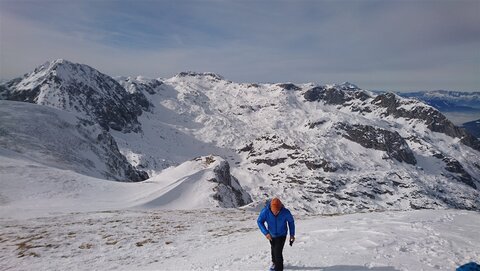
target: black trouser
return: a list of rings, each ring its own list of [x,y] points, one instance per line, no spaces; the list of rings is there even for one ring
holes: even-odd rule
[[[280,236],[282,237],[278,237],[272,238],[272,241],[270,241],[271,246],[272,262],[274,263],[275,267],[275,271],[283,271],[283,250],[286,239],[286,236]]]

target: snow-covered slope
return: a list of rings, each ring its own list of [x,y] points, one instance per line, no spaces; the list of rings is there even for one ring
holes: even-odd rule
[[[234,177],[230,173],[228,163],[220,157],[210,156],[198,158],[168,169],[157,176],[146,181],[131,183],[108,181],[104,179],[92,177],[66,168],[62,168],[62,162],[48,163],[44,161],[35,161],[37,157],[28,156],[35,152],[21,153],[7,149],[2,143],[0,147],[0,218],[22,218],[45,216],[60,213],[82,212],[102,210],[135,209],[186,209],[228,207],[237,207],[250,203],[251,199],[245,192]],[[50,156],[46,154],[44,159],[49,160]]]
[[[232,209],[215,211],[203,210],[188,210],[110,211],[70,214],[21,220],[0,218],[0,238],[1,242],[0,261],[5,270],[172,270],[267,270],[271,260],[270,245],[255,224],[257,213]],[[344,216],[296,218],[297,230],[296,240],[292,247],[286,245],[284,249],[285,270],[346,271],[429,271],[440,270],[451,271],[463,264],[480,259],[480,213],[458,210],[421,210],[414,211],[353,214]]]
[[[143,77],[119,77],[117,84],[113,79],[86,66],[59,60],[42,66],[23,78],[3,84],[1,91],[4,98],[37,102],[42,101],[56,101],[40,103],[75,112],[81,117],[98,124],[110,135],[130,164],[152,176],[156,176],[169,166],[176,166],[199,156],[215,155],[223,157],[231,166],[232,173],[253,199],[253,206],[263,204],[264,199],[277,194],[294,210],[309,213],[335,213],[380,210],[405,210],[421,208],[455,208],[480,210],[480,142],[464,130],[455,126],[437,110],[417,100],[406,99],[392,93],[377,95],[349,83],[324,85],[310,83],[297,85],[291,83],[263,84],[233,83],[214,73],[183,72],[169,79],[150,79]],[[74,106],[83,103],[58,102],[47,93],[55,93],[67,100],[81,101],[103,109],[92,115],[90,107]],[[164,200],[157,200],[155,206],[164,205]],[[71,89],[91,91],[77,93]],[[189,179],[194,186],[197,179]],[[120,118],[110,119],[110,114]],[[174,203],[178,207],[186,203]]]
[[[247,204],[252,201],[250,197],[242,188],[235,177],[231,176],[228,162],[219,157],[208,156],[206,157],[200,157],[182,164],[177,167],[172,167],[165,170],[160,174],[150,179],[148,182],[155,182],[162,183],[162,188],[142,199],[145,203],[141,203],[141,207],[149,208],[174,209],[193,209],[215,207],[222,207],[226,208],[239,207]]]
[[[148,178],[147,174],[134,168],[119,151],[118,147],[111,135],[98,125],[93,125],[79,120],[77,115],[53,108],[34,104],[12,101],[0,100],[0,147],[26,159],[49,167],[74,171],[80,174],[105,179],[124,181],[140,181]],[[3,174],[2,181],[6,181]]]

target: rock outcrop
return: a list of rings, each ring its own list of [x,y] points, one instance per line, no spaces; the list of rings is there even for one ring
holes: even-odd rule
[[[230,170],[230,166],[228,162],[222,158],[217,156],[209,156],[196,159],[201,161],[204,160],[208,164],[214,164],[213,173],[214,171],[215,178],[210,179],[209,181],[218,184],[218,185],[213,188],[214,192],[213,198],[218,201],[220,207],[230,208],[243,206],[252,202],[251,196],[243,189],[236,178],[232,176]]]
[[[388,156],[400,162],[405,162],[409,164],[415,165],[417,162],[413,153],[409,147],[406,141],[402,138],[398,132],[393,132],[383,129],[365,125],[352,125],[344,123],[340,123],[336,126],[343,131],[342,136],[361,145],[366,148],[370,148],[387,152]]]

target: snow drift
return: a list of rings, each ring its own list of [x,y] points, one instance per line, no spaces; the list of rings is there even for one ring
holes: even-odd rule
[[[50,215],[60,212],[73,212],[98,210],[137,209],[174,209],[225,208],[239,207],[251,202],[251,198],[238,183],[237,179],[230,174],[228,162],[219,157],[211,156],[201,157],[167,169],[159,175],[142,182],[130,183],[109,181],[80,174],[71,170],[52,167],[27,158],[19,153],[0,147],[0,188],[0,213],[2,218],[13,217],[25,217]]]

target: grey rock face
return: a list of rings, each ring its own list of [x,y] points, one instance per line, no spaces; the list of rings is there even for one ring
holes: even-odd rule
[[[405,162],[409,164],[415,165],[417,162],[413,153],[404,139],[396,132],[392,132],[384,129],[363,125],[351,125],[343,123],[339,123],[337,127],[345,132],[342,134],[345,138],[358,143],[364,147],[384,151],[388,154],[388,156],[401,162]]]
[[[284,162],[287,158],[278,158],[274,159],[256,159],[252,162],[258,165],[259,164],[266,164],[270,166],[275,166]]]
[[[325,103],[330,104],[342,104],[349,100],[348,99],[343,91],[342,91],[335,89],[328,89],[325,87],[314,87],[304,93],[304,97],[306,100],[311,102],[316,101],[325,101]]]
[[[9,93],[9,89],[4,85],[0,85],[0,100],[4,100],[8,98]]]
[[[228,162],[222,159],[218,163],[213,170],[215,177],[209,181],[219,184],[214,188],[215,193],[212,197],[217,200],[220,206],[229,208],[234,207],[240,207],[252,202],[251,196],[241,187],[237,179],[231,175],[230,171],[230,167]],[[209,164],[215,162],[218,158],[211,156],[205,158],[206,163]]]
[[[216,176],[216,180],[225,185],[230,186],[232,185],[232,179],[230,173],[230,167],[227,161],[221,161],[219,166],[218,166],[214,168],[214,172]]]
[[[265,164],[272,167],[279,165],[285,162],[289,157],[277,157],[273,158],[269,157],[269,154],[276,152],[280,150],[287,150],[292,151],[297,150],[298,147],[287,144],[281,140],[275,135],[265,135],[258,138],[255,143],[265,142],[269,142],[274,144],[275,146],[268,149],[256,149],[254,146],[254,142],[252,142],[246,146],[240,149],[239,152],[248,152],[248,157],[252,159],[251,162],[257,165],[261,164]]]
[[[277,86],[285,90],[292,91],[298,91],[302,89],[296,85],[292,83],[280,83],[282,84],[277,84]]]
[[[375,105],[386,108],[385,114],[393,116],[397,118],[401,117],[409,119],[417,119],[424,120],[430,130],[448,135],[452,137],[461,138],[462,143],[480,152],[480,141],[465,130],[456,126],[437,110],[431,107],[428,107],[419,103],[418,106],[414,106],[412,109],[408,110],[400,106],[407,104],[413,104],[418,102],[412,100],[406,101],[402,101],[400,97],[392,93],[385,93],[377,96],[371,103]]]
[[[322,120],[320,121],[312,122],[308,124],[308,127],[311,129],[316,128],[314,127],[320,126],[326,123],[328,121],[324,120]]]
[[[163,85],[163,82],[156,79],[144,80],[137,80],[133,78],[127,77],[129,78],[119,78],[118,81],[125,89],[131,93],[134,92],[145,92],[152,95],[156,94],[159,87]]]
[[[445,157],[441,160],[446,163],[446,165],[445,169],[450,172],[454,173],[458,173],[454,176],[455,179],[468,185],[475,189],[477,188],[475,184],[471,175],[467,172],[465,170],[461,164],[455,159],[452,157]]]
[[[143,111],[150,111],[153,106],[144,94],[140,92],[136,92],[129,95],[134,104],[140,106]]]
[[[152,112],[152,109],[154,106],[147,97],[146,94],[152,95],[156,94],[161,88],[163,82],[156,79],[147,79],[139,77],[135,78],[128,77],[128,78],[121,77],[116,79],[123,88],[129,93],[136,104],[140,106],[145,111]]]
[[[311,102],[318,101],[322,101],[327,104],[340,105],[344,104],[349,101],[356,99],[363,101],[371,97],[368,94],[362,91],[357,88],[339,87],[330,87],[330,88],[323,86],[319,86],[308,90],[304,93],[304,97],[307,101]]]
[[[299,162],[304,163],[306,167],[310,170],[323,169],[325,173],[326,172],[334,172],[338,170],[338,167],[335,165],[324,159],[318,159],[317,161],[301,160],[299,160]]]
[[[188,71],[184,72],[181,72],[175,76],[180,77],[190,77],[188,76],[195,77],[209,77],[213,79],[214,80],[224,80],[224,77],[218,74],[210,72],[199,72]]]
[[[145,180],[149,178],[148,174],[143,171],[135,169],[126,159],[120,152],[116,143],[113,137],[107,132],[104,131],[97,136],[98,145],[103,149],[103,155],[105,162],[109,169],[110,170],[104,173],[111,179],[115,179],[119,181],[130,182],[137,182]],[[121,179],[115,176],[125,176]],[[110,172],[116,173],[115,175]],[[99,152],[98,155],[102,155]]]

